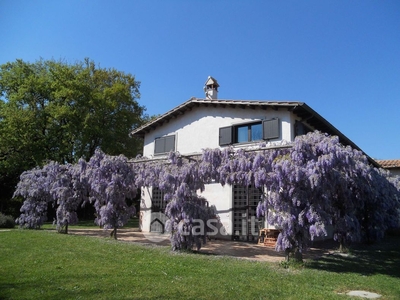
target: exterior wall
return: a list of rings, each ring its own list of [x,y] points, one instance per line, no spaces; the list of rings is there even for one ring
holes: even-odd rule
[[[287,110],[257,110],[249,108],[244,109],[240,108],[230,108],[208,107],[200,106],[169,122],[151,132],[146,134],[144,142],[144,149],[143,153],[145,157],[157,157],[154,153],[154,139],[175,133],[176,141],[175,149],[182,154],[186,154],[201,153],[202,148],[219,148],[219,128],[229,126],[255,121],[279,118],[280,122],[280,138],[270,142],[289,141],[294,141],[294,135],[293,129],[296,117]],[[219,184],[208,184],[201,195],[208,200],[210,206],[214,205],[217,211],[219,220],[218,230],[219,232],[218,238],[230,238],[233,234],[233,203],[232,186],[227,185],[223,187]],[[151,189],[143,189],[141,205],[141,229],[146,232],[150,230],[151,214]],[[247,147],[255,143],[234,144],[235,147]],[[265,227],[273,228],[275,227],[265,224]]]
[[[144,187],[142,187],[141,191],[140,212],[140,216],[139,227],[141,231],[148,232],[150,231],[151,217],[151,209],[152,203],[151,198],[152,192],[152,188]]]
[[[154,139],[160,137],[173,134],[176,134],[176,150],[183,154],[198,153],[205,148],[219,148],[219,128],[253,121],[276,118],[279,118],[281,123],[281,138],[274,141],[284,140],[289,141],[293,140],[291,125],[293,118],[289,111],[281,110],[258,110],[237,108],[233,109],[224,108],[204,107],[202,106],[187,112],[179,118],[166,124],[147,134],[144,141],[144,150],[143,155],[151,158],[154,154]]]
[[[388,169],[392,175],[396,176],[400,176],[400,167],[395,167],[397,168],[388,168]]]
[[[218,230],[217,238],[229,238],[233,234],[232,229],[232,186],[228,185],[222,186],[218,183],[214,184],[210,184],[205,186],[205,190],[201,195],[208,201],[210,206],[214,206],[217,211],[219,221],[217,226]]]

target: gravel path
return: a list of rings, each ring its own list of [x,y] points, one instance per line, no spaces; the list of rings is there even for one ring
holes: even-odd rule
[[[261,244],[250,243],[225,240],[221,240],[212,239],[202,246],[199,252],[200,253],[211,255],[223,255],[241,258],[250,260],[274,262],[283,260],[284,256],[283,252],[278,252],[273,248],[267,247]],[[155,233],[144,233],[130,229],[119,229],[117,235],[119,240],[127,242],[165,246],[169,246],[170,244],[168,237]],[[304,259],[316,259],[324,255],[331,253],[337,249],[337,245],[333,241],[329,240],[330,241],[314,242],[310,249],[303,255]],[[110,230],[97,229],[84,230],[80,229],[70,229],[68,234],[84,235],[98,237],[109,237],[110,233]]]

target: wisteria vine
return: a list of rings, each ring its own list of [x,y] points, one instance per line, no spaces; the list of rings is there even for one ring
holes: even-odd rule
[[[152,160],[140,157],[130,161],[124,156],[109,156],[98,150],[88,162],[81,160],[75,165],[60,165],[51,161],[41,169],[37,168],[23,173],[14,195],[25,199],[17,222],[23,227],[37,228],[43,223],[48,202],[57,205],[57,227],[62,228],[77,221],[76,211],[80,204],[89,203],[94,205],[97,214],[96,223],[106,228],[113,229],[112,235],[116,238],[116,229],[123,226],[134,212],[126,200],[134,197],[141,187],[158,187],[164,194],[164,201],[168,202],[165,212],[168,218],[167,226],[171,234],[171,245],[174,250],[200,248],[205,241],[205,235],[192,234],[195,220],[207,220],[215,216],[215,211],[201,195],[206,183],[217,182],[223,185],[252,185],[265,191],[257,209],[257,216],[266,218],[269,223],[280,229],[276,250],[285,252],[288,259],[290,254],[300,259],[310,240],[327,234],[327,226],[333,227],[334,238],[343,248],[350,242],[363,240],[371,242],[379,240],[387,229],[399,226],[400,206],[400,181],[398,177],[391,177],[388,172],[371,166],[362,152],[342,145],[339,139],[316,131],[296,138],[291,147],[269,148],[263,145],[255,149],[204,149],[201,155],[189,157],[182,156],[177,152],[171,152],[166,160]]]

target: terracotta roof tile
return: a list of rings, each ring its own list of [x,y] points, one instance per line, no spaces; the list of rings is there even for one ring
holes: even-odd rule
[[[400,159],[396,159],[398,160],[375,160],[384,168],[400,168]]]

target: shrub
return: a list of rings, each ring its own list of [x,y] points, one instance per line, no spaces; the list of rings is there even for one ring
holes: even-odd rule
[[[0,228],[14,228],[15,224],[14,218],[11,216],[0,213]]]

